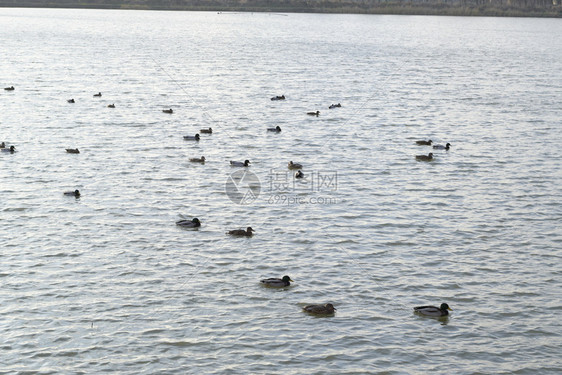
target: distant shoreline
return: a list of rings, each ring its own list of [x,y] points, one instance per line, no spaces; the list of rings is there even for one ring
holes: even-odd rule
[[[223,2],[219,0],[206,0],[176,1],[174,6],[162,5],[162,1],[108,0],[84,0],[80,2],[60,0],[45,1],[39,0],[0,0],[0,7],[27,8],[51,8],[96,9],[144,10],[177,11],[247,12],[280,13],[308,13],[412,15],[453,16],[510,17],[529,17],[562,18],[562,0],[455,0],[451,1],[443,0],[385,0],[377,1],[373,0],[360,2],[349,0],[316,0],[312,1],[302,0],[280,0],[274,3],[266,0],[235,0]]]

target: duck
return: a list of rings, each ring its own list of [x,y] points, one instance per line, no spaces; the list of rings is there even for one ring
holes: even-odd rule
[[[101,97],[102,96],[101,92],[97,92],[99,93],[92,95],[95,97]]]
[[[169,108],[171,109],[162,110],[162,112],[171,114],[173,113],[173,109]]]
[[[181,226],[187,228],[193,228],[200,227],[201,225],[200,221],[198,218],[194,218],[191,220],[180,220],[176,222],[176,225]]]
[[[439,306],[441,307],[431,306],[422,306],[414,307],[414,312],[418,313],[422,315],[438,317],[445,316],[449,315],[449,314],[448,310],[453,311],[449,306],[447,303],[443,303]]]
[[[299,178],[304,178],[304,173],[300,170],[298,170],[295,174],[295,178],[301,179]]]
[[[341,104],[339,103],[337,104],[331,104],[329,107],[329,109],[332,109],[341,107]]]
[[[227,234],[235,236],[244,236],[248,237],[252,236],[254,231],[251,227],[247,227],[247,229],[246,230],[240,229],[232,230],[227,232]]]
[[[76,191],[69,191],[62,193],[67,196],[71,196],[80,197],[81,194],[80,193],[78,189],[74,190]]]
[[[416,156],[416,160],[421,161],[431,161],[435,158],[433,158],[433,153],[429,153],[428,155],[418,155]]]
[[[319,116],[320,112],[318,111],[314,112],[307,112],[307,115],[314,116]]]
[[[248,160],[243,161],[245,162],[234,161],[230,161],[230,165],[236,167],[248,167],[250,163],[250,161]]]
[[[206,160],[204,156],[200,157],[202,158],[190,158],[189,160],[190,162],[205,163],[205,159]]]
[[[290,282],[294,282],[293,281],[290,277],[286,275],[281,278],[274,278],[262,279],[260,282],[266,286],[271,287],[278,287],[276,288],[290,286]]]
[[[110,104],[106,107],[111,108],[115,108],[115,105],[114,104]]]
[[[288,164],[288,168],[291,169],[301,169],[303,168],[301,164],[297,163],[293,163],[293,161],[290,161]]]
[[[5,147],[5,142],[1,142],[0,145],[0,149],[4,149]]]
[[[67,102],[70,103],[75,103],[75,100],[73,99],[68,99]]]
[[[212,128],[210,127],[207,129],[200,129],[200,133],[207,134],[212,134]]]
[[[443,150],[447,150],[448,151],[451,145],[449,144],[451,143],[447,143],[445,146],[441,145],[435,145],[434,144],[433,149]]]
[[[1,148],[2,152],[7,152],[12,153],[16,152],[15,147],[15,145],[14,147],[13,145],[8,148]]]
[[[281,132],[281,130],[280,126],[276,126],[275,128],[267,128],[267,131],[272,132]]]
[[[424,141],[426,140],[419,140],[415,142],[417,143],[415,144],[420,145],[430,145],[432,144],[432,140]]]
[[[337,309],[330,303],[323,305],[308,305],[304,307],[303,308],[304,311],[311,314],[320,315],[329,315],[334,314],[334,313]]]
[[[284,94],[280,96],[277,96],[271,98],[272,101],[281,100],[285,100],[285,98]]]
[[[186,140],[192,140],[199,141],[200,139],[200,138],[199,134],[195,134],[195,136],[183,136],[183,139]]]
[[[5,87],[4,90],[11,91],[15,90],[14,86],[9,86],[11,87]]]
[[[80,153],[78,148],[74,149],[66,149],[66,152],[69,153],[74,154],[78,154]]]

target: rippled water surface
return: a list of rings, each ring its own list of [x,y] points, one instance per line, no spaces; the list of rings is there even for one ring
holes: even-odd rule
[[[0,152],[0,373],[242,374],[489,373],[556,374],[562,371],[561,313],[562,123],[562,20],[293,14],[263,14],[21,9],[0,9],[1,39],[0,85],[16,87],[14,91],[1,90],[0,140],[16,147],[16,153]],[[455,310],[444,320],[413,315],[413,306],[446,302]],[[338,309],[334,316],[314,317],[301,312],[305,304],[329,302]],[[287,289],[262,288],[258,280],[288,274],[295,282]],[[244,179],[234,176],[229,160],[251,160]],[[230,238],[225,231],[251,226],[256,230],[253,238]],[[243,193],[260,191],[239,204],[225,187],[229,181]],[[178,219],[198,217],[203,224],[197,231],[175,226]],[[289,160],[304,164],[305,179],[297,182],[287,167]],[[414,144],[423,138],[452,145],[448,152]],[[197,142],[182,139],[210,126],[214,131]],[[414,156],[434,152],[433,162],[417,162]],[[83,193],[79,199],[62,194],[77,188]],[[188,162],[188,158],[206,156],[205,165]],[[81,154],[67,154],[64,149],[78,147]],[[285,94],[285,101],[271,101],[269,97]],[[265,130],[279,125],[279,135]],[[320,110],[318,118],[305,113]]]

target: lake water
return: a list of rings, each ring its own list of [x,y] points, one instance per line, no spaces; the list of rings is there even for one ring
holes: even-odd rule
[[[1,8],[0,85],[16,87],[14,91],[1,90],[0,140],[16,147],[16,153],[0,152],[0,374],[102,374],[329,374],[560,374],[562,370],[561,286],[562,156],[562,19],[481,18],[401,16],[19,9]],[[413,306],[447,302],[454,310],[447,319],[424,318],[413,314]],[[338,308],[335,316],[317,317],[302,313],[306,304],[331,302]],[[260,279],[285,275],[295,280],[289,289],[262,288]],[[232,238],[224,232],[251,225],[255,231],[253,238]],[[414,144],[423,138],[452,145],[448,152]],[[203,222],[198,230],[181,229],[174,222],[197,217]],[[302,162],[305,180],[295,180],[286,163]],[[182,139],[210,126],[214,131],[197,142]],[[229,160],[251,160],[246,175]],[[417,162],[414,156],[434,152],[433,162]],[[79,199],[62,194],[77,188],[83,193]],[[187,160],[205,155],[204,166]],[[64,148],[79,148],[81,154],[67,154]],[[278,125],[283,131],[277,134],[265,130]],[[275,95],[285,95],[285,101],[270,101]]]

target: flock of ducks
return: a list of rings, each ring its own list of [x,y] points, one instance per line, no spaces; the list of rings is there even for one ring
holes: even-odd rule
[[[430,161],[434,160],[434,156],[432,152],[431,152],[427,155],[416,155],[416,160],[421,161]],[[449,151],[451,144],[447,142],[445,146],[441,145],[433,145],[433,149],[438,150],[442,150]],[[431,140],[418,140],[415,144],[422,146],[432,146],[433,141]]]
[[[433,306],[422,306],[414,307],[414,312],[421,315],[433,317],[440,317],[447,316],[452,309],[446,303],[442,303],[439,307]],[[325,304],[317,304],[304,306],[302,311],[314,315],[331,316],[338,310],[330,303]],[[285,288],[290,286],[293,281],[289,276],[286,275],[281,278],[269,278],[260,280],[261,284],[267,287],[274,288]],[[201,226],[201,222],[197,217],[190,220],[178,220],[175,225],[185,228],[197,228]],[[237,229],[226,232],[229,235],[239,237],[251,237],[255,231],[250,226],[245,229]],[[289,161],[288,168],[292,170],[297,170],[294,178],[303,178],[304,176],[302,164],[296,163]],[[230,161],[230,165],[236,167],[248,167],[250,163],[249,159],[244,161]],[[15,153],[15,146],[6,147],[5,142],[0,142],[0,150],[4,152]],[[429,161],[433,160],[433,153],[426,155],[417,155],[415,160],[425,161]],[[82,195],[77,188],[76,190],[64,192],[64,196],[72,196],[78,198]],[[433,149],[449,151],[451,145],[448,142],[445,146],[441,145],[433,145]],[[184,140],[200,141],[200,135],[196,134],[193,136],[183,136]],[[198,158],[190,158],[189,161],[196,163],[205,163],[205,156]],[[416,142],[417,145],[423,145],[432,146],[432,140],[421,140]],[[66,148],[66,152],[72,154],[80,154],[79,148]],[[202,134],[212,134],[212,127],[207,129],[199,129]],[[267,131],[281,133],[281,128],[277,126],[274,128],[268,128]],[[285,100],[285,95],[277,96],[271,98],[272,101]],[[307,115],[315,116],[319,116],[320,112],[317,111],[313,112],[307,112]],[[332,109],[341,107],[340,103],[331,105],[327,108]],[[173,114],[173,108],[162,110],[163,113]],[[4,87],[4,90],[9,91],[15,90],[14,86]],[[68,103],[75,103],[75,100],[72,98],[67,100]],[[99,92],[93,97],[101,97],[103,93]],[[108,108],[115,108],[115,104],[109,104]]]

